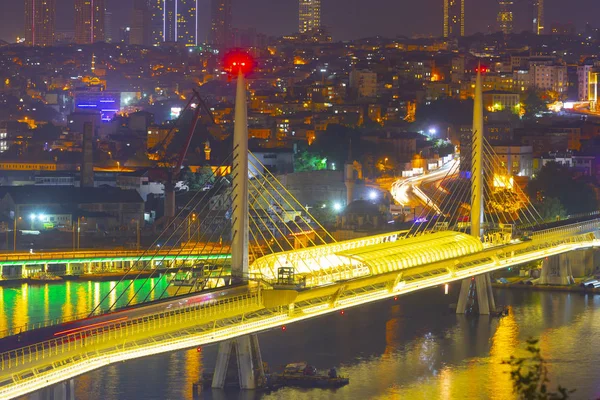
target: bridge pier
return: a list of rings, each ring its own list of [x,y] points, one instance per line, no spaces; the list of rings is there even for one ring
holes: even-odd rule
[[[75,383],[74,378],[66,381],[59,383],[53,386],[44,388],[36,392],[31,394],[29,397],[30,400],[75,400]]]
[[[264,381],[264,372],[261,354],[257,335],[253,334],[225,341],[219,343],[216,365],[212,382],[212,388],[217,389],[223,389],[228,384],[232,383],[236,379],[240,389],[247,390],[256,389],[257,385]]]
[[[464,314],[474,312],[476,308],[479,315],[488,315],[497,310],[491,284],[491,280],[490,275],[487,273],[470,278],[462,279],[461,288],[458,300],[456,311],[457,314]]]
[[[576,251],[571,252],[548,257],[545,258],[542,263],[542,267],[539,284],[560,285],[574,284],[572,268],[572,264],[578,265],[576,264],[581,261],[582,256],[585,256],[584,252]]]

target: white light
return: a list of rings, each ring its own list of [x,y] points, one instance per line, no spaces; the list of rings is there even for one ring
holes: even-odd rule
[[[372,190],[371,192],[370,190],[369,197],[372,201],[373,200],[377,199],[378,196],[376,191]]]
[[[436,128],[431,128],[428,130],[429,134],[434,135],[438,132],[437,131]]]
[[[37,216],[35,215],[37,214],[31,214],[30,217],[31,220],[35,220]]]
[[[39,216],[39,220],[41,221],[45,221],[47,218],[47,216],[43,214],[40,214]]]
[[[333,170],[337,169],[335,167],[335,163],[332,163],[332,170]]]
[[[333,207],[335,211],[340,211],[342,207],[343,206],[339,203],[335,203],[334,202]]]

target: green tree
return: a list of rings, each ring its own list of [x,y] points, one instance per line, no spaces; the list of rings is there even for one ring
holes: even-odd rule
[[[294,172],[312,171],[327,169],[327,159],[322,157],[318,154],[314,152],[307,150],[300,150],[295,154],[294,159]]]
[[[195,173],[194,173],[188,169],[182,174],[183,178],[190,191],[198,191],[203,189],[207,184],[211,184],[215,182],[215,177],[212,168],[209,166],[203,166]]]
[[[543,100],[541,96],[537,91],[533,90],[529,90],[524,96],[522,100],[523,107],[525,112],[525,118],[531,119],[535,117],[535,115],[547,110],[547,102]]]
[[[517,357],[511,356],[509,360],[502,362],[511,366],[510,375],[513,385],[513,390],[519,399],[528,400],[562,400],[567,399],[576,390],[569,390],[559,385],[556,392],[551,392],[548,387],[548,372],[545,359],[542,357],[540,349],[538,345],[538,340],[530,338],[527,342],[526,352],[529,354],[525,357]]]
[[[563,207],[567,214],[573,214],[590,212],[598,209],[598,205],[594,189],[584,178],[577,178],[574,171],[563,165],[555,162],[549,162],[542,168],[534,179],[530,181],[527,187],[529,198],[538,203],[542,203],[548,198],[553,198],[558,200]],[[544,207],[548,207],[552,212],[556,212],[556,205],[553,200]]]
[[[565,218],[567,215],[566,211],[559,199],[552,197],[546,197],[540,202],[535,202],[534,204],[537,210],[540,214],[544,221],[550,221],[559,220]]]

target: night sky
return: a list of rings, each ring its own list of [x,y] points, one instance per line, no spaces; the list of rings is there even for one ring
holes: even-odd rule
[[[442,27],[442,8],[443,0],[322,0],[322,23],[330,28],[335,40],[342,40],[377,35],[392,37],[397,35],[428,34],[441,35]],[[233,0],[234,16],[234,27],[253,27],[270,35],[280,35],[297,30],[297,0]],[[546,0],[546,27],[550,26],[553,21],[574,23],[578,30],[582,30],[588,20],[594,27],[600,25],[594,19],[600,15],[600,0]],[[497,9],[497,0],[466,0],[466,33],[487,32],[490,25],[494,26]],[[0,38],[11,42],[15,41],[16,36],[24,34],[23,21],[23,0],[0,0]],[[106,0],[108,9],[113,12],[113,21],[115,35],[119,27],[128,25],[132,0]],[[57,29],[73,29],[74,0],[57,0]],[[529,27],[524,0],[515,0],[515,30],[520,31]],[[206,10],[201,17],[202,33],[206,39],[210,17],[210,0],[200,0],[200,10]]]

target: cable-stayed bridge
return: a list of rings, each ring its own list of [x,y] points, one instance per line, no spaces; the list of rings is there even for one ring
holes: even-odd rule
[[[13,398],[51,386],[92,370],[121,361],[213,343],[220,343],[213,385],[222,388],[232,352],[237,354],[240,386],[245,389],[253,389],[263,373],[256,333],[368,303],[459,280],[463,282],[458,307],[459,313],[473,307],[469,294],[474,284],[479,313],[490,313],[494,307],[487,273],[497,270],[598,245],[597,233],[600,229],[600,219],[592,218],[544,229],[535,210],[517,187],[495,192],[488,175],[498,168],[486,147],[478,114],[482,99],[476,99],[470,176],[460,180],[461,171],[448,170],[448,184],[433,208],[409,229],[340,242],[336,241],[247,149],[245,81],[241,72],[238,77],[234,150],[230,157],[233,168],[232,180],[220,176],[210,190],[196,194],[162,234],[160,240],[181,244],[189,250],[173,263],[173,274],[168,290],[154,297],[159,301],[115,310],[115,304],[121,297],[131,295],[131,281],[123,279],[99,302],[88,318],[52,326],[24,328],[20,333],[0,339],[0,398]],[[191,254],[224,254],[224,248],[231,249],[231,257],[217,257],[209,262],[193,260],[197,268],[179,271]],[[152,245],[135,263],[144,263],[152,271],[152,263],[168,256]],[[202,221],[192,229],[188,221],[194,214]],[[129,280],[144,269],[131,265]],[[478,77],[476,98],[481,96],[481,81]],[[466,214],[470,217],[468,226],[464,224]]]

